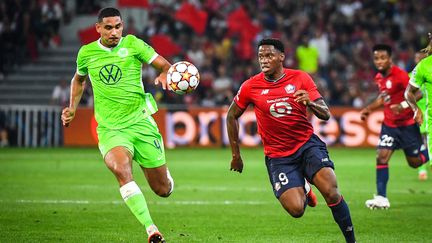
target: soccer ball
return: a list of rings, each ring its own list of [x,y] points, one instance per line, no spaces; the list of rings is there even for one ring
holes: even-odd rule
[[[172,65],[168,71],[167,76],[167,84],[169,89],[177,94],[183,95],[184,94],[189,93],[196,89],[199,83],[200,77],[198,70],[193,64],[186,61],[181,61]]]

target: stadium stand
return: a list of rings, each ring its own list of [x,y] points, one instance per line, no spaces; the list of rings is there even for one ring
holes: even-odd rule
[[[286,45],[286,67],[298,68],[296,50],[304,37],[308,37],[310,46],[315,46],[319,53],[319,69],[313,76],[326,100],[332,105],[361,107],[377,89],[371,83],[374,72],[369,49],[374,43],[383,42],[391,45],[395,51],[395,63],[409,71],[413,68],[413,56],[415,51],[425,46],[427,42],[427,32],[431,29],[428,23],[431,9],[428,1],[379,1],[365,0],[321,1],[317,0],[303,1],[239,1],[217,0],[180,2],[176,1],[81,1],[48,0],[40,1],[19,1],[5,0],[0,5],[2,55],[0,63],[0,104],[49,104],[51,91],[61,78],[72,76],[76,51],[80,45],[78,33],[94,24],[94,14],[100,6],[116,5],[121,8],[125,22],[125,33],[134,33],[168,56],[172,62],[184,59],[193,61],[201,72],[201,83],[197,92],[189,96],[179,96],[147,86],[160,103],[211,106],[226,105],[229,101],[226,97],[232,97],[245,78],[258,71],[255,61],[255,43],[264,36],[281,38]],[[231,88],[222,97],[218,90],[220,82],[219,71],[226,69],[225,86]],[[155,74],[145,70],[143,80],[150,83]],[[48,5],[53,3],[51,14],[45,14]],[[163,43],[170,48],[160,49],[157,43]],[[47,16],[58,16],[55,20],[47,21]],[[134,28],[128,25],[134,22]]]

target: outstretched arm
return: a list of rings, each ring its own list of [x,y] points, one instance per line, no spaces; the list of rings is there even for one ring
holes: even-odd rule
[[[227,119],[227,130],[230,144],[232,153],[232,157],[230,170],[236,171],[240,173],[242,172],[243,168],[243,162],[240,154],[239,139],[238,132],[239,134],[238,123],[238,118],[243,114],[244,110],[239,107],[235,102],[232,102],[231,106],[230,106],[228,111],[226,121]]]
[[[372,111],[380,107],[384,104],[384,98],[383,94],[380,94],[372,103],[368,105],[364,108],[361,111],[361,120],[363,120],[364,121]]]
[[[310,100],[308,92],[305,90],[299,90],[295,92],[294,96],[296,97],[294,101],[305,104],[313,114],[317,117],[322,120],[329,120],[329,119],[331,115],[328,107],[324,101],[323,98],[319,98],[314,101]]]
[[[163,57],[159,55],[151,64],[158,72],[160,72],[159,76],[154,80],[155,85],[158,85],[160,82],[161,84],[163,89],[165,90],[167,86],[167,82],[166,80],[168,71],[171,66],[171,64]]]
[[[421,110],[422,109],[419,109],[416,102],[418,99],[418,88],[410,84],[408,84],[404,94],[407,102],[414,112],[414,117],[415,121],[419,124],[422,124],[423,122],[423,114]]]
[[[84,89],[85,85],[85,81],[88,75],[84,76],[80,76],[76,72],[71,82],[70,95],[70,102],[69,107],[67,107],[63,109],[61,118],[64,126],[68,127],[70,123],[73,119],[75,115],[75,113],[81,99]]]

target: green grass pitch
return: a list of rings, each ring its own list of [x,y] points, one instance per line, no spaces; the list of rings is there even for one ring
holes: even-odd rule
[[[229,171],[230,151],[226,149],[181,149],[167,150],[168,165],[177,185],[172,196],[166,199],[157,197],[149,188],[140,169],[134,164],[134,174],[145,195],[154,220],[169,242],[345,242],[322,197],[318,195],[319,203],[316,208],[307,208],[305,215],[299,219],[292,218],[283,209],[273,195],[263,160],[262,148],[242,150],[245,167],[242,175]],[[97,149],[62,148],[58,149],[0,149],[0,242],[146,242],[146,235],[144,230],[122,202],[116,180],[105,166]],[[389,210],[370,210],[364,207],[365,200],[370,199],[375,191],[375,150],[369,149],[332,148],[329,153],[335,164],[340,190],[349,204],[358,242],[432,242],[432,179],[421,183],[417,178],[417,171],[408,167],[401,152],[396,152],[390,163],[390,179],[388,187],[388,196],[392,205]]]

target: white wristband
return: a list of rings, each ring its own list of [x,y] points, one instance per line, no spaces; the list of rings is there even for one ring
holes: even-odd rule
[[[408,105],[407,101],[402,101],[400,104],[403,109],[405,109],[409,107],[409,103]]]

